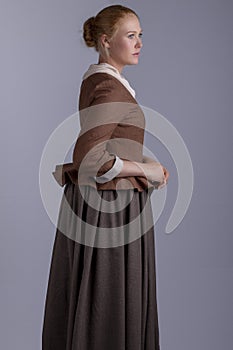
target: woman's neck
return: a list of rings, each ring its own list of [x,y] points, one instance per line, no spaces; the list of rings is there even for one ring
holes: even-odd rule
[[[123,66],[120,65],[113,61],[114,60],[109,59],[105,59],[101,57],[99,57],[99,59],[98,64],[103,63],[107,63],[111,65],[117,69],[120,74],[122,73]]]

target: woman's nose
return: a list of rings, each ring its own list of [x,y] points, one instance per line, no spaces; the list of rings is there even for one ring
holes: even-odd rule
[[[140,47],[141,48],[143,46],[142,41],[141,37],[140,39],[139,37],[136,44],[136,47]]]

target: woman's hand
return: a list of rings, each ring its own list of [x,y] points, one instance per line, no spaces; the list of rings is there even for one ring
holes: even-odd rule
[[[118,177],[137,176],[142,176],[147,178],[147,180],[151,182],[156,189],[162,188],[165,184],[166,185],[169,174],[166,168],[164,167],[158,162],[151,158],[143,156],[143,162],[128,161],[128,160],[123,159],[123,166],[120,172],[117,176]]]
[[[158,189],[160,189],[164,187],[167,183],[168,177],[169,179],[169,172],[168,171],[165,167],[161,166],[163,167],[164,175],[164,179],[163,183],[161,183],[158,187]]]
[[[158,162],[152,161],[154,162],[142,163],[140,164],[143,174],[148,180],[152,182],[156,182],[163,183],[165,178],[163,169],[162,165]]]
[[[158,162],[149,157],[143,156],[143,163],[147,164],[146,169],[144,166],[143,169],[147,178],[147,179],[153,183],[155,183],[155,187],[158,189],[160,189],[164,187],[167,183],[169,177],[169,173],[167,169]],[[156,176],[161,175],[158,177]],[[161,171],[162,169],[162,173]],[[158,184],[159,182],[159,186]]]

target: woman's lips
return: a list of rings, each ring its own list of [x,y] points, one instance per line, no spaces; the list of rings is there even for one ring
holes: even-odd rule
[[[132,55],[139,56],[139,53],[136,53]]]

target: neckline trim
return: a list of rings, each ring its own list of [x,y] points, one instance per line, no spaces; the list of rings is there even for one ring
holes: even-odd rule
[[[90,65],[88,69],[84,74],[82,78],[84,80],[90,76],[91,75],[97,73],[107,73],[115,77],[116,78],[124,85],[134,98],[136,94],[135,91],[130,85],[128,81],[117,69],[117,68],[107,63],[103,62],[104,63],[92,64]]]

